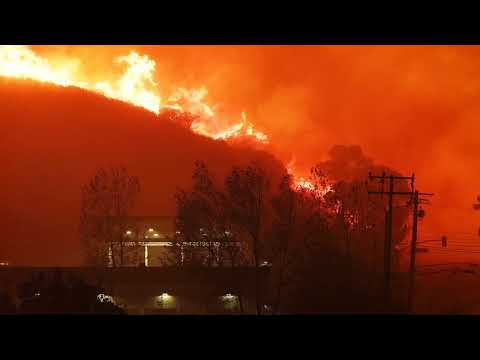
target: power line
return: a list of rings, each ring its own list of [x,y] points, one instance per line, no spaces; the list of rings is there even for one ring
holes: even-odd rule
[[[458,263],[451,263],[433,264],[429,264],[418,266],[419,268],[426,267],[442,266],[455,265],[466,265],[475,266],[479,266],[480,264],[468,262],[462,262]]]
[[[443,250],[447,251],[453,249],[459,250],[470,251],[480,250],[480,247],[470,246],[450,246],[450,244],[448,244],[448,248],[442,248],[441,246],[437,246],[425,247],[426,249],[435,250]]]
[[[443,254],[454,253],[460,253],[471,254],[475,254],[480,253],[480,250],[476,250],[470,251],[472,250],[453,249],[442,250],[440,249],[434,249],[437,251],[443,252]]]
[[[472,242],[466,242],[452,241],[448,240],[448,245],[466,246],[473,247],[479,247],[480,245],[480,244],[476,244]],[[432,243],[434,244],[429,244],[425,243],[425,246],[435,246],[435,245],[432,240]]]
[[[463,232],[451,231],[443,232],[443,234],[449,235],[450,234],[460,234],[476,236],[478,237],[478,234],[469,232]],[[434,233],[429,232],[421,232],[424,234],[428,234],[439,235]]]
[[[480,247],[476,246],[450,246],[450,243],[449,245],[449,249],[454,249],[458,249],[467,251],[476,250],[480,250]],[[432,250],[441,249],[443,248],[441,246],[433,246],[429,247],[424,247]],[[448,250],[448,249],[444,249],[444,250]]]

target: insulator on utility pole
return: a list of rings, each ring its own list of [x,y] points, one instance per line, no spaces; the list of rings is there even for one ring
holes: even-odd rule
[[[422,219],[423,218],[425,217],[426,213],[424,209],[419,209],[418,212],[418,218]]]

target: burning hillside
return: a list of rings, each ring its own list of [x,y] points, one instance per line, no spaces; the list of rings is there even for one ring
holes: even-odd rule
[[[241,112],[241,119],[229,126],[231,122],[219,120],[212,106],[208,105],[204,100],[209,91],[204,87],[189,89],[180,87],[173,90],[173,93],[165,98],[161,98],[158,92],[158,85],[154,80],[154,75],[156,63],[146,55],[140,55],[132,50],[128,55],[117,57],[113,64],[123,68],[123,73],[115,80],[90,82],[77,79],[75,73],[75,64],[79,63],[74,59],[58,65],[53,65],[46,59],[39,56],[26,46],[2,45],[0,49],[0,75],[7,77],[30,79],[62,86],[73,86],[96,92],[110,98],[120,100],[141,107],[157,114],[166,109],[172,109],[182,113],[187,112],[195,116],[190,126],[193,132],[215,139],[227,139],[241,136],[252,137],[263,143],[268,143],[268,137],[263,133],[255,129],[253,124],[247,120],[245,112]]]
[[[231,121],[215,113],[215,106],[210,105],[205,101],[209,91],[204,87],[187,89],[182,87],[174,88],[171,94],[162,98],[159,93],[159,85],[154,79],[156,63],[146,55],[140,55],[134,51],[124,56],[120,56],[115,59],[113,65],[121,68],[122,72],[113,80],[92,81],[80,79],[78,73],[79,59],[67,59],[58,64],[52,63],[47,59],[40,56],[26,46],[8,45],[1,45],[0,50],[0,75],[7,77],[34,80],[66,87],[71,86],[99,93],[109,98],[119,100],[143,108],[156,114],[166,114],[168,118],[172,120],[183,119],[187,116],[190,120],[187,126],[195,133],[217,140],[226,140],[232,143],[241,143],[256,147],[264,148],[269,142],[268,135],[256,129],[252,122],[247,119],[247,114],[242,110],[239,121]],[[297,185],[303,187],[311,187],[310,183],[304,177],[297,177],[296,181]],[[292,167],[287,168],[293,174]],[[183,115],[178,117],[175,113]]]
[[[141,196],[134,212],[141,215],[149,214],[174,215],[173,194],[178,187],[189,188],[191,181],[191,172],[194,160],[207,159],[211,170],[221,179],[234,164],[241,165],[256,160],[265,166],[278,178],[286,172],[282,164],[268,153],[249,148],[232,146],[194,133],[154,113],[74,87],[62,87],[23,80],[3,78],[0,82],[0,121],[3,129],[0,134],[2,173],[0,180],[0,197],[2,201],[0,224],[2,231],[2,252],[15,264],[77,264],[81,258],[77,232],[80,195],[80,189],[100,167],[124,166],[141,179]]]
[[[192,142],[202,142],[208,149],[208,159],[223,156],[223,152],[210,152],[214,147],[229,144],[228,152],[253,154],[254,149],[267,151],[274,155],[293,176],[297,188],[312,189],[312,183],[306,174],[311,166],[321,163],[332,180],[366,176],[366,168],[374,166],[371,160],[359,159],[354,150],[342,161],[342,153],[327,153],[334,144],[359,144],[377,159],[407,173],[416,172],[422,188],[436,193],[435,202],[449,211],[434,212],[430,232],[438,234],[438,226],[456,229],[467,221],[476,225],[469,200],[475,195],[473,182],[476,166],[464,166],[460,158],[475,163],[472,148],[475,124],[469,122],[474,116],[460,117],[458,108],[472,109],[468,101],[476,88],[473,81],[465,82],[459,73],[454,71],[448,86],[437,86],[432,72],[440,66],[461,69],[463,65],[474,73],[466,59],[475,55],[475,51],[461,48],[416,48],[412,57],[410,48],[297,47],[294,58],[282,47],[184,47],[126,46],[99,47],[79,46],[0,46],[0,76],[5,87],[3,99],[6,125],[0,139],[7,139],[17,146],[54,153],[57,158],[63,158],[62,152],[73,151],[72,157],[81,162],[80,154],[96,157],[89,149],[114,136],[130,139],[137,147],[120,142],[102,151],[114,159],[130,150],[135,153],[154,149],[165,157],[177,144],[158,137],[157,126],[180,130],[183,126],[199,136]],[[76,137],[76,130],[84,126],[95,135],[91,140],[81,139],[81,144],[66,144],[64,148],[45,141],[45,148],[38,149],[33,147],[54,128],[53,135],[64,123],[71,124],[62,136]],[[106,104],[119,109],[128,109],[115,120],[99,120],[100,109]],[[47,102],[54,119],[33,124],[26,122],[37,118],[36,107],[47,110],[39,98]],[[13,79],[34,80],[45,85],[30,85],[22,90],[15,90]],[[454,174],[469,171],[465,186],[454,186]],[[448,142],[454,122],[450,119],[459,119],[464,122],[455,131],[461,136]],[[424,143],[424,133],[436,129],[430,145]],[[459,89],[461,95],[453,97],[441,89]],[[53,98],[40,96],[45,91],[58,95],[59,104]],[[197,151],[189,145],[178,150],[179,154]],[[11,133],[10,121],[16,121],[15,127],[23,132]],[[132,120],[139,129],[126,131]],[[396,73],[390,70],[400,62],[403,66]],[[454,100],[462,98],[464,107],[457,106]],[[168,146],[156,147],[155,142],[166,142]],[[164,119],[179,126],[170,127]],[[74,93],[88,100],[85,104]],[[40,162],[25,162],[33,167]],[[417,64],[434,64],[420,68]],[[385,97],[385,88],[392,97]],[[448,100],[439,102],[440,95]],[[139,116],[149,121],[138,121]],[[328,184],[323,192],[331,188]]]

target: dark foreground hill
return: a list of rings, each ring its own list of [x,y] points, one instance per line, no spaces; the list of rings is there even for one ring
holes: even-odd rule
[[[76,88],[65,88],[27,81],[0,78],[0,252],[0,258],[11,261],[14,265],[81,265],[82,254],[77,230],[80,204],[80,189],[95,173],[100,167],[125,166],[130,173],[140,178],[142,191],[134,213],[145,215],[174,215],[173,193],[177,187],[188,187],[191,182],[191,174],[195,160],[204,160],[218,179],[222,177],[235,165],[245,164],[255,159],[266,165],[277,178],[284,170],[282,164],[266,152],[232,146],[197,135],[187,129],[139,108]]]

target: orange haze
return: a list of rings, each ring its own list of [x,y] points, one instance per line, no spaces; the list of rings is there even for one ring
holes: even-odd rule
[[[273,175],[272,183],[276,183],[285,170],[281,163],[268,153],[245,147],[228,145],[224,142],[197,135],[183,127],[142,109],[76,88],[66,88],[22,80],[0,79],[0,123],[3,129],[0,133],[2,174],[0,178],[0,197],[2,201],[0,208],[0,254],[16,265],[77,265],[81,263],[82,255],[78,231],[81,189],[101,167],[125,166],[130,174],[138,176],[141,184],[141,193],[134,209],[134,215],[175,215],[173,194],[177,188],[186,188],[190,187],[194,161],[204,160],[218,181],[224,178],[233,165],[245,165],[255,159]]]
[[[294,159],[296,172],[306,173],[309,167],[327,158],[328,150],[334,145],[359,144],[365,154],[380,163],[408,175],[412,172],[416,172],[418,189],[436,193],[421,230],[438,238],[444,232],[454,237],[459,232],[474,234],[480,221],[480,215],[472,210],[472,204],[480,189],[480,169],[478,157],[480,103],[477,99],[480,88],[480,47],[473,46],[130,46],[31,46],[34,51],[52,61],[62,62],[75,60],[75,68],[80,78],[102,81],[117,75],[118,69],[113,65],[113,60],[134,50],[141,54],[146,54],[156,62],[154,78],[160,94],[170,95],[173,87],[199,88],[203,86],[208,89],[207,101],[214,105],[217,112],[233,118],[245,110],[255,127],[268,135],[270,151],[286,165]],[[35,137],[32,132],[26,142]],[[78,110],[73,103],[71,110]],[[66,117],[65,122],[73,121]]]

